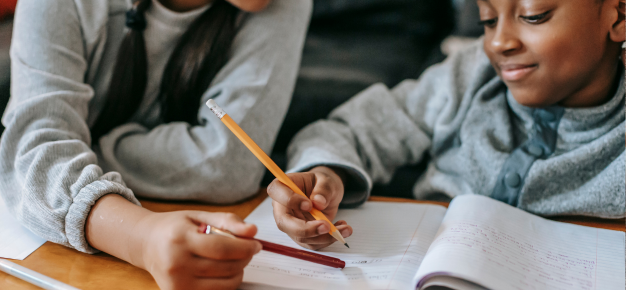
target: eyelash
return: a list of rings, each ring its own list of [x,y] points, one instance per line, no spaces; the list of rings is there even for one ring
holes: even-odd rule
[[[529,16],[521,16],[519,17],[527,21],[528,23],[533,24],[538,24],[542,22],[551,11],[550,11],[543,12],[545,13]]]
[[[497,20],[497,18],[491,18],[493,19],[482,20],[478,22],[478,25],[481,26],[491,27],[496,24]]]
[[[548,11],[541,14],[534,15],[528,16],[520,16],[520,18],[524,19],[527,23],[532,24],[538,24],[542,23],[542,22],[551,11]],[[483,26],[489,27],[493,27],[496,23],[498,19],[496,18],[491,18],[493,19],[482,20],[478,22],[478,25]]]

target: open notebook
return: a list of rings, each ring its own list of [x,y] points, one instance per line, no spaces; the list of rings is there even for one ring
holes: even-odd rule
[[[341,270],[263,251],[255,256],[245,269],[242,289],[445,289],[530,289],[597,290],[625,289],[625,233],[550,221],[486,197],[475,195],[466,195],[454,199],[448,208],[432,205],[385,202],[368,202],[356,209],[340,210],[336,219],[343,219],[353,226],[354,232],[347,240],[351,248],[336,243],[318,252],[346,261],[346,268]],[[273,219],[271,200],[268,198],[246,218],[247,222],[256,224],[259,230],[257,238],[294,247],[299,247],[286,235],[278,230]]]

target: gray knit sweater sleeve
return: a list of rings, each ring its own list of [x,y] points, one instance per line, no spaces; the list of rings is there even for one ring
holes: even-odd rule
[[[38,235],[50,241],[91,253],[95,251],[85,240],[84,232],[85,220],[92,205],[102,196],[109,193],[116,193],[139,205],[132,192],[125,185],[120,175],[114,172],[105,174],[97,164],[97,157],[88,146],[91,142],[89,128],[86,123],[89,102],[93,96],[93,91],[83,80],[87,65],[85,50],[82,44],[80,21],[73,2],[69,0],[48,1],[24,0],[19,3],[15,18],[15,28],[11,51],[12,77],[11,94],[18,97],[14,109],[4,115],[3,122],[6,128],[0,142],[0,193],[13,215],[24,225]]]
[[[90,103],[94,97],[94,89],[85,81],[95,53],[93,44],[102,36],[101,26],[93,25],[99,21],[104,24],[110,7],[109,1],[94,1],[62,0],[54,1],[20,0],[16,12],[11,52],[12,70],[11,103],[2,120],[6,129],[0,141],[0,193],[11,212],[23,225],[45,239],[89,253],[96,252],[85,240],[84,226],[91,207],[101,196],[111,193],[119,194],[134,203],[139,204],[133,192],[155,197],[179,199],[190,198],[226,203],[240,199],[254,192],[263,173],[262,165],[256,163],[253,156],[203,107],[198,115],[202,125],[194,127],[181,123],[165,124],[149,130],[138,124],[129,124],[116,129],[102,138],[96,148],[90,148],[91,138],[87,122]],[[212,95],[266,151],[270,149],[289,103],[311,6],[309,1],[280,0],[273,3],[266,12],[253,15],[245,23],[235,40],[230,61],[219,73],[203,101]]]
[[[406,80],[391,90],[382,84],[375,84],[357,95],[333,111],[328,119],[319,121],[306,127],[295,136],[288,149],[289,167],[290,172],[307,170],[315,166],[323,165],[344,168],[349,174],[342,205],[348,207],[358,205],[366,200],[374,182],[388,182],[398,167],[419,162],[426,151],[431,150],[433,144],[442,140],[433,139],[435,126],[444,130],[451,123],[458,122],[462,115],[458,114],[460,110],[468,107],[470,98],[463,98],[464,93],[475,91],[485,80],[495,76],[490,71],[489,61],[482,53],[482,47],[478,44],[458,55],[449,57],[446,61],[430,68],[417,80]]]
[[[115,171],[120,173],[130,188],[138,195],[162,199],[187,199],[218,203],[232,203],[250,196],[258,191],[265,168],[203,103],[212,97],[250,136],[266,152],[270,152],[289,105],[294,86],[311,8],[310,1],[277,0],[272,2],[262,13],[252,15],[246,20],[234,40],[231,58],[218,74],[203,98],[198,115],[200,125],[193,127],[181,122],[163,124],[151,130],[135,123],[121,126],[99,140],[102,162],[105,171]]]

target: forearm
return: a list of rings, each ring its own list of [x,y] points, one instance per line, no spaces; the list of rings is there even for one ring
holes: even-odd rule
[[[87,219],[85,229],[86,239],[91,246],[128,262],[138,267],[145,269],[142,256],[142,250],[141,237],[146,234],[147,229],[138,225],[140,221],[151,215],[152,212],[134,204],[117,194],[109,194],[100,198],[92,208]]]

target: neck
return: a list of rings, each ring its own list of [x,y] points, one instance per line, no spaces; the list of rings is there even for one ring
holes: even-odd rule
[[[214,0],[158,0],[162,5],[171,10],[177,12],[185,12],[193,10],[199,8],[212,2]]]

